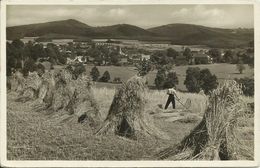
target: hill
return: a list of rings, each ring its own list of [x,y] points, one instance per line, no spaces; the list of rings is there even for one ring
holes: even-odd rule
[[[232,47],[247,46],[249,42],[253,40],[254,36],[253,29],[228,29],[212,28],[203,26],[187,24],[173,24],[165,25],[148,29],[143,29],[139,27],[133,25],[125,24],[120,24],[109,26],[93,27],[86,24],[73,19],[43,23],[26,25],[10,27],[7,27],[7,39],[11,40],[28,36],[37,36],[45,38],[52,38],[50,39],[60,38],[120,38],[141,40],[154,41],[172,41],[173,44],[188,45],[206,45],[210,47],[228,48]]]
[[[249,41],[252,41],[254,37],[254,33],[252,29],[228,29],[214,28],[197,25],[187,24],[168,24],[170,25],[165,25],[148,29],[149,31],[157,34],[162,36],[169,37],[174,44],[187,45],[206,45],[212,47],[232,47],[243,46],[247,45]]]
[[[50,22],[35,24],[26,25],[10,27],[7,28],[7,39],[13,40],[14,39],[18,38],[22,38],[26,36],[42,36],[50,34],[59,34],[77,36],[84,36],[90,34],[94,34],[92,27],[73,19],[68,19],[70,20],[66,20]]]
[[[18,38],[22,38],[28,36],[37,36],[45,38],[52,38],[50,39],[59,38],[80,38],[84,37],[95,38],[120,38],[139,39],[142,37],[146,37],[150,38],[155,34],[143,29],[136,26],[125,24],[121,24],[109,26],[97,27],[92,27],[88,25],[73,19],[68,20],[57,21],[44,23],[26,25],[10,27],[7,27],[7,39],[12,40]]]
[[[150,37],[155,35],[155,33],[153,33],[139,27],[127,24],[116,24],[118,25],[106,26],[100,27],[96,27],[96,29],[95,29],[97,33],[102,33],[104,36],[114,38],[126,37],[140,39],[140,37]]]

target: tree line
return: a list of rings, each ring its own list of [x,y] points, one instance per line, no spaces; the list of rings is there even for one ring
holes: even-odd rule
[[[41,58],[44,60],[48,60],[50,63],[55,64],[66,64],[66,58],[65,53],[60,52],[58,48],[55,44],[49,43],[47,45],[45,49],[42,44],[35,44],[29,41],[29,42],[25,44],[20,40],[16,39],[18,40],[13,40],[10,44],[8,41],[6,45],[7,61],[7,76],[11,75],[13,69],[17,70],[21,70],[25,76],[27,75],[29,71],[34,71],[39,68],[37,62],[41,60],[38,59]]]

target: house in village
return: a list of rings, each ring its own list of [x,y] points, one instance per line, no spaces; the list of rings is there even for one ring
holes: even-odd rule
[[[65,45],[69,43],[74,43],[74,40],[73,42],[74,39],[53,39],[52,42],[53,43],[57,45]]]
[[[150,60],[150,56],[152,55],[142,54],[141,55],[141,60],[145,60],[143,59],[147,60]]]
[[[124,65],[128,65],[129,63],[128,58],[124,58],[126,57],[122,58],[121,58],[119,62],[119,64]]]
[[[128,60],[129,64],[136,64],[140,62],[141,60],[141,55],[139,54],[131,54],[130,56],[129,54],[129,59]]]
[[[96,44],[94,45],[101,46],[110,46],[114,44],[110,42],[108,42],[108,39],[92,39],[92,43],[93,42]]]
[[[122,51],[121,47],[120,46],[118,50],[120,51],[118,51],[120,56],[123,57],[127,57],[128,55]]]
[[[83,64],[87,63],[87,59],[83,56],[76,56],[74,59],[67,57],[67,64],[78,63],[76,62],[81,63],[85,63]]]
[[[86,59],[87,63],[94,63],[95,59],[94,58],[90,56],[86,56]]]
[[[51,71],[52,68],[53,70],[53,64],[51,62],[47,61],[44,61],[39,63],[39,64],[43,65],[45,69],[45,72]]]
[[[21,39],[20,40],[24,43],[28,43],[29,41],[34,42],[35,42],[37,38],[40,38],[38,37],[25,37]]]
[[[192,57],[190,61],[190,64],[209,64],[213,63],[213,58],[207,54],[203,52],[196,52],[192,54]]]
[[[76,56],[75,61],[81,63],[86,63],[87,61],[87,59],[83,56]]]

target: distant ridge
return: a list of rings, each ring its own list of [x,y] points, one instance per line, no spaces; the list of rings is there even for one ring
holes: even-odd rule
[[[176,44],[192,45],[197,44],[203,45],[207,45],[211,47],[234,47],[242,45],[247,45],[249,41],[252,41],[254,37],[254,33],[253,29],[230,29],[214,28],[197,25],[187,24],[183,24],[177,23],[179,24],[170,24],[156,27],[148,29],[149,31],[157,34],[163,36],[170,37],[172,42]]]
[[[228,29],[214,28],[197,25],[187,24],[169,24],[147,29],[144,29],[133,25],[125,24],[120,24],[109,26],[93,27],[86,24],[78,21],[74,19],[70,19],[66,20],[56,21],[43,23],[24,25],[19,26],[7,27],[7,39],[11,40],[28,36],[36,36],[53,39],[58,38],[120,38],[141,40],[156,41],[172,41],[173,44],[190,45],[206,45],[210,47],[218,47],[222,48],[243,46],[247,45],[249,41],[252,41],[254,37],[254,33],[253,29]]]
[[[26,36],[42,36],[48,34],[60,34],[78,36],[83,36],[87,34],[88,33],[93,33],[92,27],[89,26],[83,23],[73,19],[67,19],[69,20],[56,21],[43,23],[35,24],[23,25],[21,26],[7,27],[7,39],[11,40],[17,38],[22,38]]]

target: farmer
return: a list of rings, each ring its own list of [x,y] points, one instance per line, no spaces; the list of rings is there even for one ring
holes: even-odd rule
[[[166,103],[165,108],[166,110],[171,102],[172,102],[173,109],[175,109],[175,95],[177,98],[175,87],[173,87],[167,90],[167,91],[168,96],[169,94],[168,99]]]

